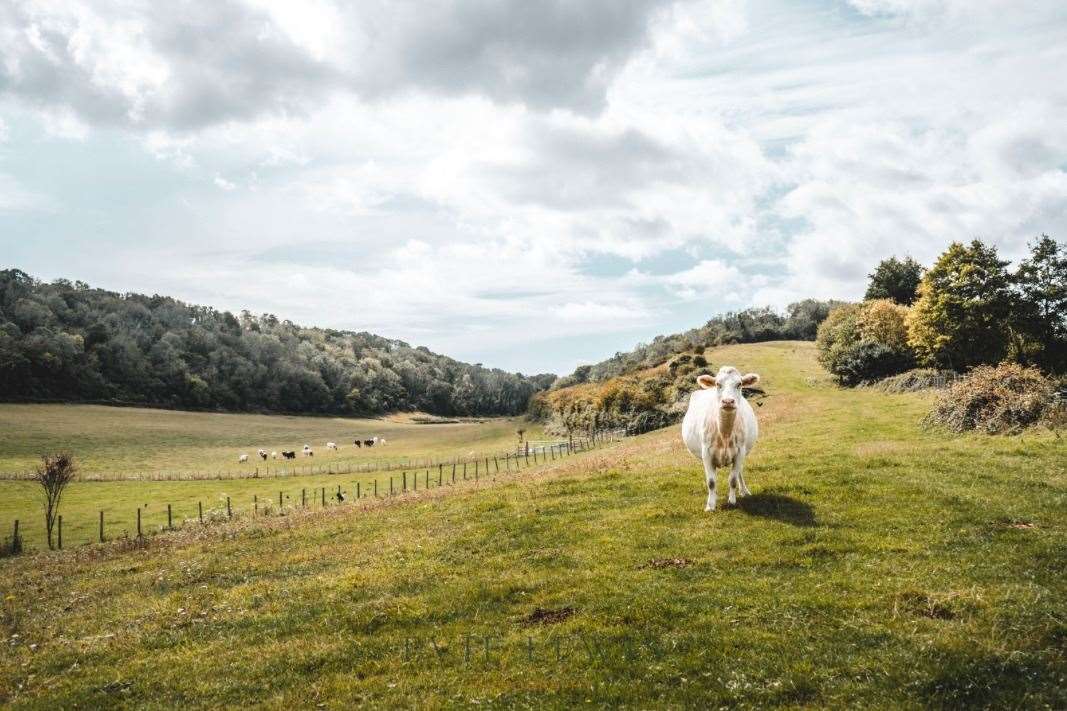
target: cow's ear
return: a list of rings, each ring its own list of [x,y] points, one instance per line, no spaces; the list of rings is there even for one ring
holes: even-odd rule
[[[697,377],[696,381],[702,388],[707,389],[713,388],[717,385],[714,377],[708,374],[704,374]]]
[[[742,386],[752,386],[758,383],[760,379],[759,375],[755,373],[748,373],[742,377],[741,382]]]

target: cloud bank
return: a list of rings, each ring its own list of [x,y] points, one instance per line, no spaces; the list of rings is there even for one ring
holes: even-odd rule
[[[982,237],[1016,258],[1037,233],[1067,236],[1067,89],[1058,75],[1067,58],[1067,7],[1052,1],[965,3],[954,0],[845,0],[803,4],[763,0],[529,2],[470,0],[341,3],[220,0],[161,4],[128,0],[121,2],[14,2],[0,6],[0,237],[11,264],[47,277],[84,278],[112,288],[167,293],[228,308],[251,308],[310,323],[376,331],[478,361],[527,370],[564,369],[663,332],[689,327],[722,310],[813,296],[856,298],[877,259],[906,253],[928,262],[951,241]]]

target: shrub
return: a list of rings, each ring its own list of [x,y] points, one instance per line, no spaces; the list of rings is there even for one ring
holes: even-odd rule
[[[879,379],[902,372],[914,366],[914,356],[907,344],[906,316],[907,308],[882,299],[860,304],[851,304],[835,308],[820,326],[816,338],[820,361],[841,385],[851,386]]]
[[[979,366],[957,381],[942,394],[927,420],[956,432],[975,430],[991,434],[1016,432],[1040,421],[1055,407],[1057,396],[1054,384],[1038,370],[1011,363],[1003,363],[997,366]]]
[[[635,435],[640,434],[670,425],[674,420],[673,416],[658,410],[651,410],[640,413],[627,424],[626,429],[626,435]]]
[[[842,351],[834,364],[832,372],[841,384],[851,386],[888,377],[906,370],[915,363],[909,352],[895,349],[874,341],[864,340]]]
[[[928,389],[945,387],[953,381],[956,375],[954,371],[941,370],[929,368],[915,368],[900,374],[886,378],[878,382],[876,386],[879,390],[889,393],[898,393],[911,392]]]
[[[907,338],[908,334],[906,319],[909,309],[888,299],[878,299],[865,302],[858,317],[857,322],[861,338],[867,340],[882,344],[892,349],[903,352],[908,350]]]
[[[861,309],[861,304],[845,304],[832,310],[817,330],[816,343],[819,352],[818,359],[826,369],[833,373],[834,365],[843,353],[858,342],[859,338],[858,320]]]

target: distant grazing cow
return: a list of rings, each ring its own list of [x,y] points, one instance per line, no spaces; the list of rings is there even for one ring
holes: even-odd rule
[[[373,446],[375,442],[376,441],[372,439],[368,439],[363,442],[364,446],[369,448]]]
[[[241,463],[247,462],[249,458],[247,454],[240,454],[238,458],[238,462]]]
[[[313,452],[309,445],[305,444],[303,448],[303,452],[304,456],[309,457],[313,456]]]
[[[716,468],[730,466],[728,502],[736,504],[736,490],[741,496],[751,494],[743,478],[743,467],[746,456],[755,445],[758,435],[758,424],[754,411],[743,395],[741,387],[755,385],[760,377],[754,373],[743,375],[734,367],[722,366],[716,376],[701,375],[696,379],[701,388],[690,396],[688,409],[682,424],[682,434],[686,448],[703,463],[708,493],[705,511],[713,511],[716,507]]]
[[[268,453],[264,450],[263,449],[259,449],[257,453],[261,458],[261,459],[265,461],[268,457]]]
[[[272,451],[270,454],[271,458],[276,460],[278,456],[278,454],[276,451]]]
[[[333,442],[327,442],[326,444],[326,448],[329,449],[336,451],[338,448],[337,444]]]
[[[382,446],[385,446],[386,444],[386,440],[385,438],[381,438],[378,440],[378,444]]]
[[[362,445],[362,441],[358,439],[357,439],[355,440],[354,441],[354,446],[360,449]]]
[[[282,455],[284,459],[296,459],[296,452],[292,450],[288,451],[282,451]]]
[[[342,491],[340,490],[339,489],[335,496],[336,500],[337,498],[338,503],[342,503],[345,501],[345,497]]]

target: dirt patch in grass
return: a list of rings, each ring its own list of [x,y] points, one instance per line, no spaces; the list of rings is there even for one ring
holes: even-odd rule
[[[639,566],[639,569],[654,569],[677,568],[683,568],[692,565],[692,560],[685,558],[654,558]]]
[[[563,608],[549,609],[538,607],[521,619],[521,623],[525,626],[544,625],[550,625],[562,623],[577,613],[575,608],[568,606]]]
[[[895,610],[897,614],[901,613],[938,620],[953,620],[966,615],[974,611],[975,601],[970,593],[957,591],[945,593],[929,593],[917,591],[905,591],[898,595],[895,604]]]

